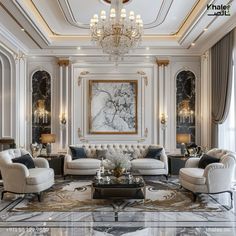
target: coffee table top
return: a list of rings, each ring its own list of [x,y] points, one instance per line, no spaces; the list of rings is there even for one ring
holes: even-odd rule
[[[105,176],[100,179],[98,179],[95,177],[92,183],[93,187],[100,188],[137,188],[144,187],[145,185],[144,179],[140,176],[132,176],[132,178],[128,178],[128,176],[124,176],[126,175],[122,176],[118,179],[116,177],[112,176],[108,176],[109,178],[110,179],[108,182],[107,177],[107,176]]]

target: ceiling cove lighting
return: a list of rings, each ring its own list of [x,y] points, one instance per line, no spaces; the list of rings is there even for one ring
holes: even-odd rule
[[[123,0],[111,0],[111,7],[108,16],[104,10],[102,10],[99,17],[96,13],[93,17],[90,22],[91,39],[97,46],[101,47],[104,53],[109,54],[110,59],[117,61],[120,59],[123,59],[124,54],[128,54],[131,49],[137,48],[141,41],[143,33],[143,22],[140,15],[136,15],[131,10],[127,16],[126,10],[123,6]]]

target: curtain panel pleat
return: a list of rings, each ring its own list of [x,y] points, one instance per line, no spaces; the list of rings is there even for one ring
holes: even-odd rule
[[[212,148],[214,147],[218,147],[218,125],[223,123],[226,119],[229,111],[231,95],[232,79],[232,65],[233,63],[232,58],[234,39],[234,31],[231,31],[218,42],[211,48],[211,59],[212,65],[211,63],[212,78],[211,76],[212,82],[212,125],[211,140],[211,144]]]

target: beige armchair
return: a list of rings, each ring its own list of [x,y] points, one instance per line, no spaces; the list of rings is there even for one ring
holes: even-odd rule
[[[235,169],[235,163],[236,157],[235,153],[226,150],[220,149],[215,148],[207,152],[207,155],[218,158],[219,162],[207,165],[205,169],[198,168],[200,158],[189,158],[186,163],[185,168],[181,168],[179,173],[179,177],[180,181],[182,187],[189,190],[194,193],[194,200],[196,200],[197,195],[201,193],[216,194],[226,192],[230,193],[231,199],[231,204],[233,199],[233,194],[231,190],[231,184]]]
[[[16,163],[12,163],[12,159],[30,153],[23,149],[10,149],[0,152],[0,168],[2,175],[4,190],[1,197],[3,199],[5,193],[8,192],[19,194],[34,193],[38,195],[38,200],[41,201],[41,192],[51,187],[54,183],[54,170],[50,168],[47,160],[43,158],[32,158],[36,168],[28,169],[24,164]]]

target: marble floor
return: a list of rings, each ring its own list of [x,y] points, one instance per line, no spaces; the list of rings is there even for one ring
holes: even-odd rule
[[[130,236],[154,236],[158,235],[163,236],[165,235],[170,236],[193,236],[198,235],[207,236],[212,235],[217,236],[222,235],[236,235],[236,215],[235,208],[219,212],[132,212],[63,212],[63,208],[61,212],[19,212],[9,213],[9,209],[23,199],[16,197],[16,201],[2,200],[0,203],[0,235],[7,236],[25,235],[66,236],[72,235],[73,236]],[[224,205],[229,205],[230,202],[228,194],[221,194],[212,196],[219,202]]]

